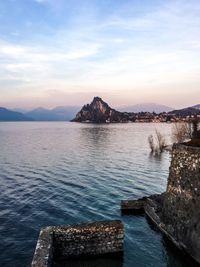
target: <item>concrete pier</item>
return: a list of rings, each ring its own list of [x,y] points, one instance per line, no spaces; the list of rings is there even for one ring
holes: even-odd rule
[[[125,215],[131,214],[138,215],[140,214],[144,214],[145,210],[144,212],[144,207],[146,202],[146,198],[140,198],[142,199],[134,200],[122,200],[121,203],[121,213],[122,215],[127,214]]]
[[[163,194],[157,194],[153,195],[134,200],[122,200],[121,203],[121,214],[124,215],[132,215],[130,214],[137,215],[141,215],[146,213],[146,209],[147,205],[156,206],[158,211],[158,207],[160,207],[163,201]]]

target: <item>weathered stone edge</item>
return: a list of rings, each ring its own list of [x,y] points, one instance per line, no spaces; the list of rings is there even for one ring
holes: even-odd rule
[[[53,251],[53,227],[47,227],[41,229],[37,243],[34,255],[31,267],[49,267],[52,265]]]
[[[186,144],[182,143],[177,143],[176,145],[176,142],[173,146],[173,148],[178,148],[180,150],[186,151],[184,150],[192,151],[196,151],[194,152],[200,151],[200,147],[190,146]]]

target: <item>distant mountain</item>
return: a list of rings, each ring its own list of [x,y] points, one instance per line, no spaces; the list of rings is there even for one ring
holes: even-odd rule
[[[118,107],[118,110],[122,112],[132,112],[136,113],[141,112],[154,112],[158,114],[162,112],[168,112],[173,110],[173,108],[167,106],[154,103],[142,103],[144,104],[139,104],[128,106]]]
[[[55,115],[50,113],[52,112],[47,109],[40,107],[35,109],[34,109],[26,113],[25,114],[30,117],[37,121],[44,121],[55,120],[58,119],[53,116]]]
[[[63,107],[57,107],[53,109],[47,109],[40,107],[26,113],[25,114],[30,117],[37,121],[68,121],[72,119],[78,111],[79,109],[79,107],[73,106],[65,106]]]
[[[12,111],[8,109],[1,107],[0,108],[0,121],[32,121],[33,119],[19,112]]]
[[[55,113],[61,118],[64,120],[71,120],[73,118],[80,108],[80,106],[59,106],[51,110]]]
[[[200,111],[200,104],[199,104],[192,106],[192,108],[199,109]]]
[[[29,110],[28,109],[18,108],[14,108],[10,110],[13,110],[11,111],[19,112],[23,114],[27,113]]]
[[[185,108],[178,110],[174,110],[167,113],[170,114],[174,115],[178,117],[185,118],[183,117],[191,116],[200,115],[200,108],[197,107],[200,105],[196,105],[196,106]]]

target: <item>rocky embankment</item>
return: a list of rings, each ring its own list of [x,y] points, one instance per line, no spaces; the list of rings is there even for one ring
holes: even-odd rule
[[[166,192],[160,195],[155,195],[136,200],[126,201],[122,201],[121,206],[122,213],[145,213],[158,228],[180,249],[187,253],[200,264],[200,208],[200,148],[189,146],[182,144],[177,144],[173,146],[172,154],[172,158],[167,188]]]

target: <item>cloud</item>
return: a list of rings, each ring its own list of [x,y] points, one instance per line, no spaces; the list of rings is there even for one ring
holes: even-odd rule
[[[97,54],[100,48],[100,44],[81,44],[81,47],[66,48],[64,47],[49,48],[44,45],[42,46],[28,45],[30,46],[17,45],[12,43],[4,42],[0,42],[0,57],[1,61],[0,66],[0,75],[5,81],[5,78],[10,79],[14,79],[21,80],[22,83],[29,81],[31,83],[38,83],[35,81],[47,81],[52,79],[59,79],[62,77],[66,79],[72,79],[76,72],[78,75],[77,68],[77,64],[80,64],[80,61],[87,60],[91,57]]]
[[[10,44],[11,43],[3,43],[5,44],[0,44],[0,56],[2,57],[4,56],[10,58],[16,58],[20,56],[21,56],[27,52],[27,48],[22,46]]]

